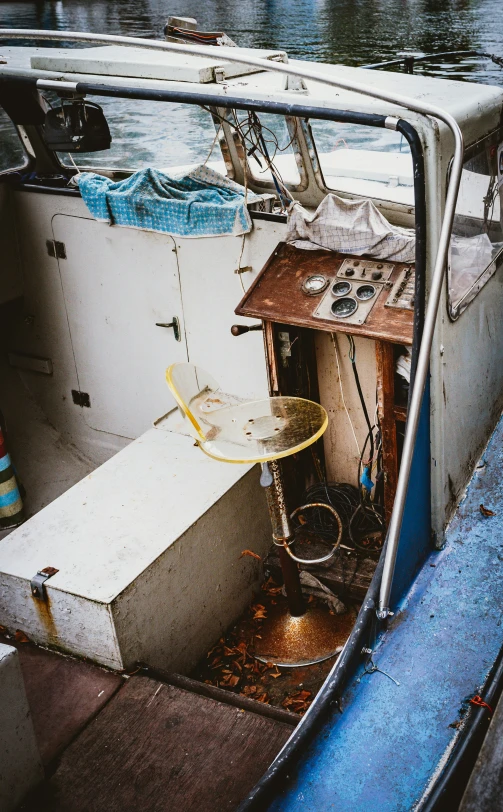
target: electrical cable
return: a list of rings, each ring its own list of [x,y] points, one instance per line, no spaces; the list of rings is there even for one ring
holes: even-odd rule
[[[374,455],[374,448],[373,433],[369,417],[367,408],[362,391],[356,364],[356,349],[353,336],[347,334],[347,338],[350,346],[349,355],[357,388],[365,419],[368,429],[370,437],[370,460],[372,460]]]
[[[334,333],[331,333],[331,338],[334,348],[336,360],[341,396],[342,401],[348,420],[350,424],[353,435],[358,452],[358,456],[360,457],[361,453],[360,447],[358,441],[352,420],[345,402],[344,393],[342,383],[338,349]]]

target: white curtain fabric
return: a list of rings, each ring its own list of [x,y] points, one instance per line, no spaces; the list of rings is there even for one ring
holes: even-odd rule
[[[287,241],[301,249],[313,250],[321,248],[356,255],[366,255],[379,259],[408,263],[413,263],[415,259],[415,230],[398,227],[390,224],[382,214],[370,200],[347,200],[332,194],[328,194],[314,213],[310,213],[298,203],[294,202],[288,211],[288,222]]]

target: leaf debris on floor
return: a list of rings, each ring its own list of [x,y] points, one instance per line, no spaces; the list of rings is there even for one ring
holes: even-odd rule
[[[207,652],[190,676],[194,679],[249,697],[263,703],[285,708],[301,715],[305,713],[328,674],[337,657],[333,657],[321,663],[294,668],[279,667],[271,663],[264,663],[254,658],[254,648],[256,640],[261,638],[261,630],[272,606],[286,606],[286,599],[282,594],[282,587],[269,578],[261,587],[261,591],[254,599],[238,622]],[[309,604],[316,604],[318,600],[310,596]]]

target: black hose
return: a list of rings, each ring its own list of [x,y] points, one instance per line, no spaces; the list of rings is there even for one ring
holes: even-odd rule
[[[375,621],[375,614],[384,562],[384,548],[366,596],[361,607],[352,633],[332,670],[301,723],[294,731],[281,752],[265,774],[239,806],[237,812],[263,812],[267,806],[273,800],[278,784],[285,775],[287,769],[291,769],[294,756],[313,738],[330,711],[338,706],[340,697],[347,681],[361,657],[368,633]]]
[[[409,400],[412,392],[417,366],[418,355],[422,337],[425,313],[426,287],[426,242],[427,238],[426,227],[426,205],[424,155],[419,137],[415,129],[406,121],[400,119],[397,124],[397,130],[407,139],[413,160],[414,174],[415,230],[415,282],[413,336],[409,390]]]
[[[448,812],[458,808],[460,802],[490,723],[490,718],[486,708],[472,705],[468,716],[448,760],[434,782],[429,788],[428,796],[422,799],[417,807],[418,812]],[[494,709],[503,689],[503,649],[501,649],[482,691],[484,701]]]

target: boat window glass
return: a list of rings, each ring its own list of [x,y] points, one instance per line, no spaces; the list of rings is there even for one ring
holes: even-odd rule
[[[195,105],[114,98],[87,96],[88,100],[95,102],[102,107],[110,129],[112,140],[111,149],[90,153],[72,153],[71,159],[68,153],[58,153],[59,160],[66,166],[73,166],[72,159],[78,167],[135,170],[151,167],[169,172],[189,170],[206,161],[211,150],[207,165],[223,174],[228,174],[222,155],[211,114]]]
[[[333,122],[313,119],[309,121],[324,185],[330,190],[349,193],[362,198],[371,198],[405,204],[409,206],[414,205],[413,164],[409,146],[402,134],[392,130],[361,125]]]
[[[297,163],[297,154],[295,138],[297,122],[292,118],[291,131],[284,116],[263,113],[259,115],[242,111],[236,111],[231,120],[238,130],[245,145],[246,149],[249,170],[255,182],[266,185],[270,188],[275,186],[275,182],[288,188],[294,188],[300,185],[301,179]]]
[[[0,108],[0,172],[4,172],[25,167],[28,162],[28,157],[23,146],[18,132],[15,126],[7,115],[4,110]]]
[[[449,305],[451,316],[455,318],[464,310],[503,262],[503,232],[501,220],[500,192],[498,188],[498,159],[502,164],[499,176],[503,176],[503,146],[498,149],[498,136],[491,135],[466,151],[453,226],[449,258]]]

